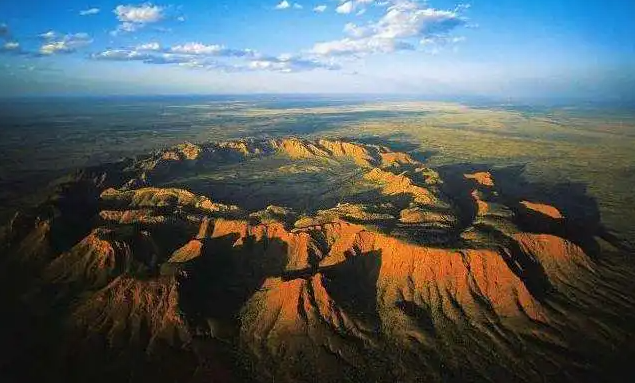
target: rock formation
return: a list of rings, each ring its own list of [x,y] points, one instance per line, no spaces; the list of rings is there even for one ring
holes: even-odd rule
[[[136,160],[85,170],[66,183],[45,204],[16,216],[1,232],[3,298],[18,320],[7,318],[2,323],[3,354],[9,358],[0,366],[8,381],[254,381],[258,382],[365,381],[542,381],[547,370],[551,381],[597,381],[607,362],[593,353],[614,343],[624,332],[605,331],[602,337],[589,337],[584,349],[563,359],[562,354],[581,346],[576,334],[604,329],[601,320],[589,321],[584,311],[604,300],[613,283],[631,283],[623,272],[613,272],[588,255],[585,246],[566,236],[567,219],[554,207],[535,201],[510,201],[497,189],[494,175],[484,172],[464,175],[464,190],[453,194],[438,173],[404,153],[392,152],[387,147],[321,139],[316,141],[291,138],[180,145]],[[347,169],[349,177],[333,185],[308,185],[315,206],[303,209],[275,205],[276,200],[293,197],[294,190],[278,190],[256,210],[245,209],[254,180],[244,180],[245,193],[236,193],[219,201],[206,185],[241,182],[240,165],[252,160],[267,161],[311,161],[312,169]],[[610,308],[597,316],[611,318],[614,310],[634,304],[626,294],[613,294]],[[218,181],[213,176],[230,167],[231,177]]]

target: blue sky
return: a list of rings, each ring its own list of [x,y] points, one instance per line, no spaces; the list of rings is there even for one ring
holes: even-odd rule
[[[498,97],[568,97],[599,99],[635,99],[635,2],[629,0],[551,1],[475,0],[471,2],[396,0],[236,0],[232,1],[186,0],[144,2],[77,0],[44,3],[39,0],[0,2],[0,96],[25,95],[96,94],[331,93],[406,93],[430,96],[475,95]]]

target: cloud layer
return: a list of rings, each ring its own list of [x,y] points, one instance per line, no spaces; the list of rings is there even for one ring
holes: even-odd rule
[[[439,10],[425,6],[413,1],[398,1],[388,6],[385,14],[377,21],[361,26],[349,22],[343,30],[348,36],[342,39],[318,43],[314,45],[311,52],[321,56],[339,56],[356,55],[360,56],[375,53],[387,53],[402,50],[412,50],[421,44],[429,44],[436,41],[448,41],[447,36],[457,28],[466,24],[466,20],[458,13],[460,9],[450,10]],[[350,4],[354,2],[348,2],[341,5]],[[348,6],[344,10],[348,11]],[[340,11],[340,13],[350,13]]]
[[[265,55],[249,49],[233,49],[220,45],[208,45],[196,42],[191,42],[164,48],[158,43],[152,42],[139,45],[133,48],[112,49],[92,54],[91,59],[106,61],[137,61],[149,64],[175,64],[187,67],[203,69],[218,69],[226,71],[271,71],[285,73],[289,73],[313,70],[317,69],[334,70],[341,69],[338,65],[328,61],[286,54],[275,56]],[[229,62],[219,62],[218,59],[224,59]]]

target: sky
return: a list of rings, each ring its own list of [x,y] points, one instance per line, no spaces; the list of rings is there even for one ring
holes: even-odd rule
[[[414,0],[164,0],[153,2],[129,2],[118,0],[68,0],[62,2],[22,1],[0,1],[0,96],[69,95],[305,93],[416,94],[430,97],[473,96],[543,98],[573,98],[601,100],[635,100],[635,0],[478,0],[462,3],[445,0],[418,1]]]

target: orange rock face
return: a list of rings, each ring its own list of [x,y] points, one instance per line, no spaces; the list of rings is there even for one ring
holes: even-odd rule
[[[429,190],[423,187],[413,184],[412,180],[404,175],[399,175],[377,168],[375,168],[363,176],[367,179],[376,182],[381,183],[383,186],[382,190],[385,195],[411,195],[416,203],[425,204],[431,204],[435,202],[435,197]]]
[[[569,283],[577,278],[581,273],[590,271],[594,268],[591,261],[581,248],[568,240],[553,235],[545,234],[520,233],[513,237],[520,245],[522,250],[538,261],[545,271],[549,279],[555,284]]]
[[[177,263],[183,263],[201,256],[201,253],[203,245],[201,241],[197,240],[192,240],[185,245],[174,252],[170,258],[168,262]]]
[[[380,154],[383,166],[389,166],[409,164],[413,165],[418,163],[411,156],[405,153],[393,152],[382,152]]]
[[[475,295],[479,295],[488,300],[501,317],[528,315],[533,319],[539,319],[541,315],[539,305],[533,299],[521,281],[509,268],[498,252],[469,250],[455,252],[439,249],[428,248],[407,244],[393,238],[362,231],[357,238],[355,244],[362,253],[380,253],[381,263],[378,282],[378,288],[382,293],[385,305],[392,305],[400,299],[416,302],[426,307],[437,307],[447,315],[457,315],[451,301],[458,301],[462,308],[471,315],[480,315]],[[436,287],[432,290],[425,287],[432,285]]]
[[[471,174],[466,174],[463,176],[467,179],[471,179],[475,181],[480,185],[489,187],[493,187],[494,185],[494,181],[491,174],[488,172],[479,172]]]
[[[536,212],[540,213],[548,217],[555,219],[563,219],[564,217],[557,208],[549,205],[539,203],[535,203],[527,201],[521,201],[521,205],[530,210]]]
[[[481,195],[478,190],[473,190],[475,191],[472,191],[471,195],[477,205],[477,215],[480,216],[487,214],[489,207],[487,203],[481,199]]]
[[[175,278],[162,277],[158,280],[142,281],[124,277],[118,277],[82,304],[73,314],[76,325],[83,328],[90,328],[96,334],[107,334],[108,340],[113,347],[126,345],[130,338],[141,341],[145,335],[141,333],[141,328],[147,328],[151,336],[143,346],[150,351],[157,341],[186,344],[191,341],[191,337],[179,312],[178,303],[178,290]]]

